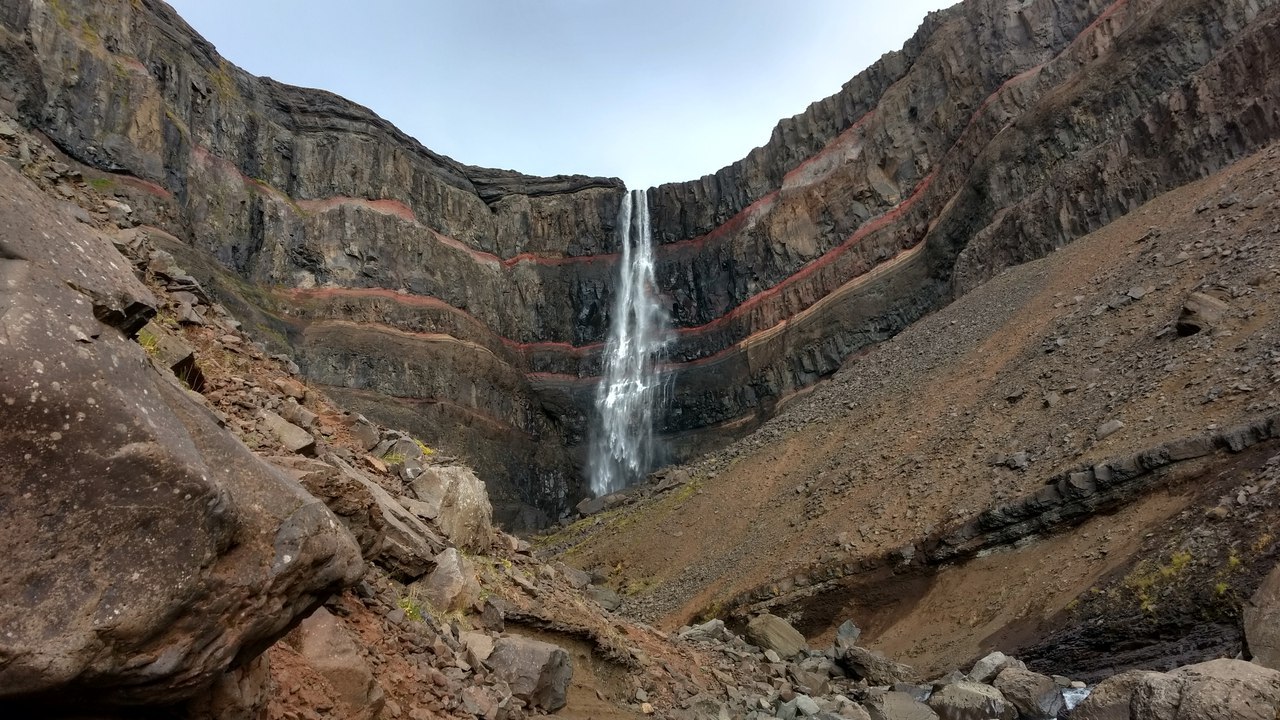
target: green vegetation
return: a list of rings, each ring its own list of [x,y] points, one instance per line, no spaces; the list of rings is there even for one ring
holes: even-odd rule
[[[96,191],[103,193],[109,192],[115,186],[115,179],[108,177],[91,178],[89,181],[90,186]]]
[[[144,327],[137,335],[137,342],[149,355],[154,357],[157,354],[159,346],[159,337]]]
[[[422,607],[417,600],[410,596],[404,596],[399,599],[398,605],[405,613],[406,617],[416,622],[423,622],[425,618]]]
[[[390,453],[381,458],[384,462],[390,465],[403,464],[407,458],[403,453]]]
[[[1164,590],[1182,576],[1191,565],[1193,560],[1191,553],[1179,550],[1171,555],[1167,564],[1159,564],[1144,560],[1124,579],[1124,586],[1136,596],[1140,608],[1147,613],[1154,613],[1158,606],[1157,599]]]
[[[425,457],[429,457],[435,453],[435,451],[420,440],[415,437],[413,440]]]

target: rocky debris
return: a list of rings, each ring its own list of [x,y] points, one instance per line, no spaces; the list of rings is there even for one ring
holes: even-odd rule
[[[433,566],[432,558],[445,549],[443,538],[417,515],[406,508],[379,484],[346,463],[339,460],[337,466],[342,472],[360,484],[373,496],[381,513],[386,532],[387,546],[385,552],[380,555],[377,562],[391,572],[392,576],[403,582],[411,582],[430,571]]]
[[[959,681],[945,685],[933,692],[928,701],[929,707],[935,711],[941,720],[1015,720],[1017,713],[1012,704],[1007,701],[998,689],[982,683],[967,681]]]
[[[385,696],[375,677],[372,669],[362,655],[357,643],[346,626],[324,608],[319,608],[301,622],[287,639],[309,665],[322,675],[335,691],[340,702],[344,705],[343,716],[356,720],[372,720],[380,715],[385,702]]]
[[[764,613],[749,620],[746,631],[748,638],[757,645],[766,649],[775,651],[782,658],[794,657],[807,649],[807,644],[803,636],[782,618],[768,613]]]
[[[1130,717],[1157,720],[1207,720],[1219,718],[1270,720],[1280,712],[1280,672],[1244,661],[1221,659],[1179,668],[1168,673],[1134,671],[1103,681],[1095,690],[1071,715],[1073,720],[1107,720]]]
[[[1243,622],[1246,646],[1254,662],[1274,670],[1280,670],[1280,566],[1276,566],[1266,577],[1260,586],[1243,608]]]
[[[573,675],[573,666],[567,653],[555,645],[523,637],[509,636],[501,639],[496,643],[488,661],[497,676],[510,685],[512,694],[533,706],[552,713],[566,705],[568,688]]]

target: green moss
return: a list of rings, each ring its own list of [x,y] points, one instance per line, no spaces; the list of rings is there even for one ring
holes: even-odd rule
[[[137,342],[149,355],[154,357],[157,354],[159,346],[159,337],[144,327],[137,335]]]
[[[108,177],[91,178],[89,181],[90,186],[96,191],[103,193],[109,192],[115,185],[115,180]]]

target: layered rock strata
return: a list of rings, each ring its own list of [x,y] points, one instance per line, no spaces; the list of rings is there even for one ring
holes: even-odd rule
[[[310,377],[356,408],[467,456],[487,478],[504,522],[538,523],[536,508],[557,516],[581,494],[580,463],[616,272],[615,214],[623,191],[620,181],[585,177],[538,178],[466,166],[432,152],[365,109],[331,95],[250,76],[230,65],[160,1],[75,3],[22,0],[0,8],[0,96],[75,159],[118,174],[119,190],[135,196],[146,222],[173,234],[189,254],[215,258],[210,271],[230,271],[221,286],[256,308]],[[678,328],[670,359],[673,400],[659,427],[682,457],[750,427],[782,401],[833,371],[848,355],[887,336],[1008,265],[1039,256],[1111,220],[1158,193],[1213,171],[1277,136],[1280,73],[1268,72],[1280,35],[1274,3],[1257,0],[973,0],[930,16],[901,51],[887,55],[832,96],[780,124],[767,144],[715,175],[650,190],[661,286]]]

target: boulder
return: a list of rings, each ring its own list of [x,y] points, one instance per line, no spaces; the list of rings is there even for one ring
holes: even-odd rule
[[[587,587],[591,582],[591,575],[579,569],[561,562],[556,562],[554,567],[574,589],[581,590]]]
[[[861,636],[861,629],[851,620],[846,620],[838,627],[834,644],[837,651],[856,646]]]
[[[568,653],[556,645],[518,636],[509,636],[497,640],[488,661],[496,676],[508,684],[513,695],[532,706],[551,713],[566,705],[568,689],[573,675],[573,666]]]
[[[274,412],[265,409],[260,411],[260,419],[265,430],[277,439],[287,451],[304,455],[314,455],[316,451],[316,439],[304,429],[293,424]]]
[[[1073,720],[1127,720],[1132,717],[1153,720],[1271,720],[1280,715],[1280,672],[1241,660],[1220,659],[1182,667],[1168,673],[1129,672],[1104,680],[1072,713]]]
[[[1008,667],[1017,667],[1025,669],[1025,665],[1020,661],[1001,652],[997,651],[989,654],[976,662],[968,674],[970,680],[980,683],[990,683],[1003,670]]]
[[[376,681],[370,665],[361,653],[355,638],[341,621],[323,608],[319,608],[291,633],[288,640],[306,662],[329,683],[337,698],[346,707],[341,716],[355,720],[371,720],[377,717],[386,701],[383,691]]]
[[[480,596],[481,588],[477,579],[473,563],[462,555],[456,548],[449,547],[434,557],[434,569],[423,579],[414,584],[437,610],[444,612],[464,609],[471,606]]]
[[[752,643],[764,649],[772,649],[785,659],[795,656],[808,648],[804,637],[782,618],[771,614],[765,613],[751,619],[747,624],[746,635]]]
[[[205,692],[233,666],[253,658],[326,597],[360,579],[364,568],[356,542],[324,505],[225,431],[199,397],[153,367],[143,349],[127,337],[145,323],[150,295],[131,275],[131,264],[108,242],[85,226],[60,219],[36,190],[4,164],[0,166],[0,354],[0,424],[5,440],[0,446],[0,540],[7,549],[0,576],[0,699],[56,697],[96,709],[109,704],[155,705],[180,703]]]
[[[443,533],[457,546],[470,551],[480,551],[488,548],[493,538],[492,507],[484,484],[471,469],[463,466],[427,465],[411,483],[417,498],[436,510],[437,524]]]
[[[839,651],[836,660],[844,669],[855,677],[866,680],[868,684],[888,686],[897,683],[912,683],[918,679],[915,671],[912,667],[887,659],[880,654],[859,646],[851,646]]]
[[[364,451],[369,451],[376,447],[381,439],[378,427],[359,414],[352,423],[349,431],[352,437]]]
[[[1021,720],[1050,720],[1057,717],[1064,709],[1066,703],[1061,689],[1055,681],[1050,677],[1014,666],[1008,666],[997,675],[993,684],[1017,710]]]
[[[927,705],[920,702],[910,695],[902,692],[880,692],[869,694],[864,707],[871,720],[938,720],[938,715]]]
[[[611,612],[616,611],[622,606],[622,598],[617,592],[609,588],[595,585],[589,585],[586,589],[587,595],[598,604],[606,610]]]
[[[1246,640],[1253,662],[1275,670],[1280,670],[1280,564],[1268,574],[1252,597],[1243,607],[1243,621]]]
[[[1222,321],[1229,309],[1229,305],[1223,300],[1208,294],[1199,292],[1194,292],[1187,297],[1176,322],[1176,330],[1179,335],[1186,336],[1196,334],[1207,329],[1211,329]]]
[[[934,692],[929,699],[928,704],[937,714],[940,720],[1015,720],[1017,712],[1013,706],[995,687],[975,682],[963,681],[946,685]]]
[[[268,655],[265,653],[244,664],[223,674],[203,696],[198,696],[187,703],[184,718],[188,720],[261,720],[267,717],[268,707],[273,695],[274,688],[271,681],[271,668]]]

